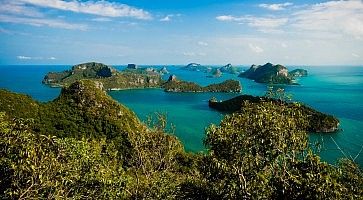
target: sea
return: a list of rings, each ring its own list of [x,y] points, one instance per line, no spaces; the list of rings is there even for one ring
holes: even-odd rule
[[[341,158],[351,158],[363,168],[363,66],[311,66],[303,68],[308,70],[309,76],[302,77],[297,80],[300,85],[282,86],[288,94],[292,95],[293,100],[301,102],[322,112],[339,117],[341,130],[335,133],[323,134],[309,134],[309,142],[324,161],[334,164]],[[187,152],[205,152],[206,148],[203,143],[206,128],[212,124],[219,124],[225,115],[208,107],[208,100],[213,97],[223,101],[239,95],[235,93],[167,93],[160,89],[131,89],[133,90],[111,91],[107,93],[115,100],[133,110],[142,121],[146,121],[148,117],[158,113],[164,114],[167,118],[168,123],[175,127],[174,133],[183,143]],[[70,69],[71,65],[1,65],[0,70],[0,88],[19,93],[27,94],[39,102],[48,102],[56,98],[60,94],[61,88],[52,88],[42,84],[41,81],[46,73],[52,71],[61,71]],[[187,81],[192,81],[204,86],[213,83],[218,83],[228,79],[240,80],[242,86],[242,94],[261,95],[266,94],[267,86],[244,78],[240,78],[236,75],[224,73],[220,78],[208,78],[206,72],[182,70],[179,65],[166,65],[167,69],[171,74],[175,74],[178,78]],[[120,70],[126,67],[121,65],[113,67]],[[157,66],[146,66],[159,69],[163,67],[161,64]],[[243,70],[248,69],[248,66],[238,66]],[[169,75],[166,75],[162,78],[167,79]],[[287,67],[294,70],[294,66]]]

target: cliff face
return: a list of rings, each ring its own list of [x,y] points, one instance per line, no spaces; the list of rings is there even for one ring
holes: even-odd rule
[[[45,84],[55,87],[59,87],[68,86],[74,82],[79,80],[86,79],[94,80],[102,83],[106,90],[120,89],[137,88],[156,87],[160,86],[161,82],[161,78],[160,74],[142,69],[133,68],[122,71],[118,71],[111,67],[100,63],[96,63],[92,62],[90,63],[86,63],[73,66],[71,70],[67,70],[62,72],[51,72],[47,74],[44,78],[42,82]]]
[[[274,65],[270,63],[265,64],[261,66],[262,65],[252,65],[249,70],[243,72],[238,76],[241,77],[248,78],[260,83],[281,84],[293,84],[293,78],[289,76],[287,68],[281,65]]]
[[[243,106],[246,101],[253,103],[260,103],[266,101],[270,101],[274,102],[276,106],[287,106],[291,107],[304,114],[307,118],[308,122],[307,131],[312,132],[322,133],[326,133],[335,132],[339,130],[339,120],[334,116],[322,113],[312,108],[305,105],[297,105],[293,103],[288,103],[264,97],[260,97],[248,95],[240,95],[240,96],[224,101],[218,101],[214,99],[209,100],[209,107],[217,110],[223,112],[238,112],[243,110]]]

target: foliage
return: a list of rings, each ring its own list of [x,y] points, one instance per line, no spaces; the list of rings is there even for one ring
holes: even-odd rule
[[[201,194],[205,198],[214,199],[351,199],[362,198],[362,173],[359,167],[351,161],[346,161],[348,164],[335,167],[319,160],[319,156],[313,154],[307,147],[307,138],[304,126],[308,125],[306,118],[303,113],[288,106],[278,106],[273,102],[253,103],[247,103],[242,107],[246,108],[241,112],[227,115],[218,126],[213,125],[208,128],[205,142],[210,151],[200,162],[199,168],[201,175],[200,179],[187,182],[183,185],[181,190],[185,197],[191,199],[199,199]]]
[[[221,83],[208,85],[208,86],[203,87],[195,83],[191,82],[176,80],[178,81],[170,81],[166,82],[163,86],[164,90],[168,92],[240,92],[241,90],[241,86],[239,81],[233,80],[227,80]]]
[[[249,102],[259,104],[266,102],[270,102],[274,103],[278,107],[290,107],[290,108],[303,113],[307,118],[308,122],[308,126],[306,126],[306,130],[310,132],[323,132],[325,133],[330,132],[334,132],[338,130],[339,120],[335,117],[331,115],[325,114],[305,105],[292,102],[291,100],[291,96],[286,94],[284,90],[280,88],[276,90],[269,86],[266,96],[262,97],[247,95],[241,95],[228,100],[222,102],[214,100],[214,101],[210,100],[209,105],[210,107],[223,112],[239,112],[245,108],[245,102]]]
[[[185,152],[181,143],[169,127],[165,115],[159,114],[146,125],[140,122],[132,111],[114,101],[101,89],[101,83],[84,80],[78,81],[63,89],[60,96],[52,102],[44,104],[38,103],[26,96],[2,91],[0,98],[0,110],[10,112],[5,114],[0,112],[0,199],[227,199],[361,199],[363,195],[363,175],[360,167],[351,160],[341,160],[336,167],[321,161],[319,157],[307,148],[307,135],[305,131],[309,123],[304,111],[289,104],[266,101],[256,103],[244,102],[242,111],[226,116],[219,126],[213,125],[208,128],[205,141],[208,152],[204,154],[193,154]]]

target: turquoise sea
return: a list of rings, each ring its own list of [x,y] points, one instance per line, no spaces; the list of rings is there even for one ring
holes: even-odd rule
[[[302,78],[298,81],[301,85],[297,86],[284,86],[287,93],[292,94],[294,100],[300,101],[323,112],[335,115],[340,119],[342,131],[332,134],[310,134],[310,142],[320,141],[323,146],[320,153],[323,159],[331,163],[335,162],[337,158],[346,157],[352,157],[363,167],[363,152],[356,157],[363,147],[363,67],[334,66],[314,67],[303,67],[309,71],[309,76]],[[169,122],[176,126],[176,134],[185,146],[186,150],[196,152],[204,150],[203,141],[205,128],[212,123],[218,124],[224,115],[209,108],[207,101],[213,96],[221,100],[228,99],[240,94],[204,93],[166,93],[159,89],[138,89],[136,90],[113,91],[109,93],[114,99],[127,106],[135,112],[141,120],[145,120],[147,116],[157,112],[161,112],[166,114]],[[51,101],[59,95],[61,89],[44,86],[41,82],[45,74],[50,71],[60,71],[71,68],[67,65],[51,66],[43,65],[39,66],[23,65],[5,65],[0,67],[0,87],[15,92],[28,94],[37,100],[42,102]],[[242,94],[263,95],[266,90],[266,85],[257,83],[247,79],[239,78],[235,75],[225,74],[220,78],[207,78],[205,73],[180,70],[180,66],[170,66],[166,68],[181,79],[196,82],[202,85],[218,82],[231,78],[239,80],[243,87]],[[125,66],[115,66],[120,70]],[[159,69],[163,66],[153,66]],[[240,66],[246,69],[248,66]]]

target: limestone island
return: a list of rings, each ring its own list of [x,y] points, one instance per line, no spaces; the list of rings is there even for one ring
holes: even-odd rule
[[[239,74],[239,77],[242,77],[247,78],[259,83],[277,84],[281,84],[298,85],[295,81],[295,77],[299,76],[299,74],[307,74],[307,71],[302,69],[294,70],[289,73],[287,68],[285,66],[281,65],[274,65],[270,63],[266,63],[265,65],[253,65],[246,71]]]
[[[67,70],[62,72],[49,72],[44,78],[42,82],[47,85],[49,85],[52,87],[61,87],[68,86],[74,82],[78,80],[87,79],[96,81],[101,82],[106,90],[117,90],[133,88],[143,88],[160,87],[162,80],[160,74],[156,72],[149,71],[142,69],[138,69],[136,65],[129,65],[126,70],[122,71],[118,71],[112,67],[101,63],[91,62],[76,65],[71,68],[71,70]]]
[[[169,73],[165,67],[158,70],[150,67],[146,68],[141,68],[134,64],[129,64],[125,70],[119,71],[110,66],[100,63],[90,62],[73,66],[71,70],[67,70],[62,72],[49,72],[43,79],[42,83],[54,87],[66,87],[77,81],[85,79],[95,81],[101,83],[104,90],[118,90],[142,88],[163,88],[167,92],[241,92],[241,86],[239,81],[229,80],[218,84],[214,84],[204,87],[200,86],[196,83],[179,80],[173,75],[166,81],[162,80],[161,75]]]
[[[314,109],[308,106],[301,104],[294,103],[290,103],[274,99],[266,97],[262,97],[249,95],[241,95],[234,98],[224,101],[219,101],[213,97],[209,102],[209,107],[210,107],[219,111],[228,113],[239,112],[243,111],[244,106],[247,101],[251,103],[273,102],[274,104],[284,106],[288,106],[297,110],[297,112],[300,112],[307,117],[308,123],[306,131],[310,132],[319,133],[330,133],[335,132],[339,130],[339,120],[335,117],[331,115],[325,114]]]
[[[308,75],[308,74],[307,70],[301,69],[296,69],[289,72],[289,74],[290,76],[295,77],[304,77]]]
[[[169,92],[225,92],[223,93],[232,92],[238,93],[242,91],[242,87],[239,81],[233,80],[227,80],[221,83],[208,85],[208,86],[203,87],[195,83],[180,80],[179,81],[175,75],[171,75],[166,83],[163,85],[164,91]]]
[[[212,71],[212,67],[203,66],[203,65],[196,63],[189,63],[189,64],[183,67],[181,67],[182,70],[195,71],[200,71],[206,73],[210,73]]]
[[[240,70],[236,67],[229,63],[230,64],[228,64],[224,66],[219,68],[220,71],[224,73],[235,74],[239,74],[240,72]]]

